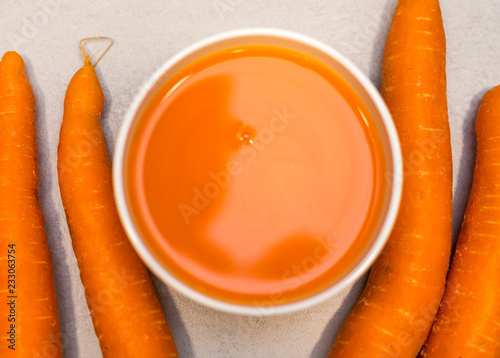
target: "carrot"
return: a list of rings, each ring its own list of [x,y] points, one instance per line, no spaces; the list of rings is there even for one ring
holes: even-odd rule
[[[447,106],[445,63],[446,42],[438,0],[400,0],[396,8],[385,47],[381,92],[393,116],[400,139],[403,157],[403,185],[402,202],[395,226],[386,246],[372,268],[365,288],[360,298],[342,326],[330,353],[329,357],[416,357],[427,336],[438,308],[444,289],[450,254],[452,206],[452,161]]]
[[[60,134],[58,152],[58,171],[60,191],[74,250],[78,263],[87,301],[94,327],[104,357],[177,357],[175,344],[147,270],[129,242],[119,219],[113,195],[111,166],[100,121],[104,97],[92,63],[82,44],[85,39],[79,44],[84,57],[84,65],[73,77],[67,89],[64,105],[64,113]]]
[[[35,123],[35,101],[33,92],[24,70],[24,62],[20,55],[15,52],[7,52],[0,63],[0,290],[1,294],[0,311],[0,324],[1,334],[0,357],[28,357],[41,356],[62,357],[62,349],[51,253],[47,244],[47,238],[44,228],[44,218],[38,198],[38,174]]]
[[[476,118],[477,152],[473,183],[461,231],[453,259],[443,300],[430,334],[420,357],[500,357],[500,212],[500,85],[485,93]]]

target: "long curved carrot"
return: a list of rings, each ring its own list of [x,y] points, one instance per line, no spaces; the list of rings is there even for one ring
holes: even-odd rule
[[[111,166],[100,121],[104,100],[103,93],[89,57],[81,45],[85,65],[74,75],[67,89],[64,105],[64,114],[60,134],[58,152],[58,170],[60,190],[75,253],[78,263],[88,305],[98,339],[104,357],[176,357],[177,353],[173,338],[146,268],[128,241],[119,219],[113,195]]]
[[[425,358],[468,357],[500,357],[500,183],[500,85],[484,94],[476,119],[477,151],[473,182],[462,228],[454,255],[443,300],[439,311],[421,355]]]
[[[385,47],[381,92],[393,116],[401,142],[404,172],[402,202],[395,226],[386,246],[370,272],[367,284],[360,298],[342,326],[330,353],[329,357],[381,357],[416,357],[429,332],[443,294],[450,255],[452,207],[452,161],[447,106],[445,63],[446,43],[440,9],[438,0],[400,0],[396,8]]]
[[[0,357],[34,357],[39,356],[62,357],[62,349],[51,255],[44,229],[44,218],[38,198],[38,174],[35,123],[35,103],[33,91],[25,74],[23,58],[15,52],[7,52],[0,63],[0,294],[0,323],[1,335]]]

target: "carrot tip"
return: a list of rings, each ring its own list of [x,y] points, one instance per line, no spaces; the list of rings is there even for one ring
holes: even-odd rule
[[[7,69],[14,71],[23,71],[24,73],[24,62],[22,58],[17,52],[13,51],[7,51],[2,58],[2,65]]]

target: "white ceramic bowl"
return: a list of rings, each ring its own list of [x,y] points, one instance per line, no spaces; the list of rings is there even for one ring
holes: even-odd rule
[[[173,57],[157,70],[146,84],[139,92],[127,113],[118,136],[114,155],[113,174],[114,193],[120,217],[131,242],[137,252],[152,272],[167,284],[188,297],[204,305],[226,312],[248,315],[271,315],[294,312],[317,304],[333,296],[361,277],[370,267],[381,251],[389,236],[395,221],[400,202],[402,186],[402,161],[399,140],[390,114],[378,91],[366,76],[341,54],[320,42],[300,34],[276,29],[243,29],[224,33],[196,43]],[[126,172],[125,167],[131,136],[138,121],[150,100],[167,79],[186,65],[203,56],[225,48],[251,44],[256,45],[273,45],[287,48],[307,54],[326,64],[344,78],[357,93],[366,105],[379,131],[384,150],[387,170],[386,181],[386,192],[382,213],[377,227],[363,255],[327,289],[301,300],[279,305],[257,306],[235,304],[217,299],[200,292],[179,280],[165,268],[150,250],[136,228],[131,213],[125,187]]]

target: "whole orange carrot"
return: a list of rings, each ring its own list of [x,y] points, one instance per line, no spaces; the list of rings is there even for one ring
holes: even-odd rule
[[[0,357],[34,357],[39,356],[62,357],[62,350],[52,260],[44,227],[44,218],[38,198],[38,175],[35,124],[35,103],[33,91],[25,74],[23,58],[15,52],[7,52],[0,63],[0,294],[0,324],[1,334]]]
[[[441,358],[452,357],[500,357],[500,184],[500,85],[484,94],[476,120],[477,152],[473,183],[461,231],[453,258],[452,266],[448,275],[448,283],[441,306],[429,336],[420,357],[437,357]]]
[[[447,106],[445,63],[445,37],[439,4],[438,0],[400,0],[396,8],[386,43],[384,58],[381,92],[393,116],[401,142],[404,172],[402,203],[394,229],[385,248],[371,270],[367,284],[359,300],[341,328],[329,356],[346,358],[353,357],[416,357],[427,336],[438,308],[444,289],[450,254],[452,206],[452,161]]]
[[[104,357],[176,357],[177,353],[173,339],[146,268],[129,243],[119,219],[113,196],[111,166],[100,121],[104,97],[92,63],[81,45],[84,56],[84,66],[74,75],[67,89],[64,105],[64,115],[60,133],[58,153],[58,172],[61,195],[87,301],[94,326]]]

